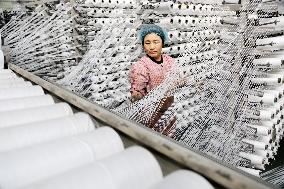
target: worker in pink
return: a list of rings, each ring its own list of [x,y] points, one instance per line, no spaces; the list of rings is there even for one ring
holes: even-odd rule
[[[139,35],[141,41],[146,55],[143,57],[136,63],[131,68],[129,76],[131,85],[131,93],[132,101],[136,101],[141,99],[148,93],[153,89],[159,85],[165,78],[167,73],[170,71],[174,64],[174,59],[167,55],[162,53],[162,48],[164,44],[167,39],[167,33],[160,27],[156,25],[152,24],[148,24],[142,26],[140,30]]]

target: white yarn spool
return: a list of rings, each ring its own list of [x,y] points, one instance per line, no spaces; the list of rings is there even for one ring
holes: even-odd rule
[[[31,145],[54,140],[62,137],[76,135],[82,133],[93,131],[95,127],[91,119],[88,114],[84,113],[78,113],[73,115],[60,118],[37,122],[20,125],[13,127],[2,128],[0,134],[0,152],[1,152],[18,148]]]
[[[166,176],[162,182],[151,187],[150,189],[172,189],[176,188],[181,189],[212,189],[214,188],[205,178],[194,172],[186,170],[178,170]]]
[[[13,71],[9,69],[0,69],[0,75],[3,73],[13,73]]]
[[[241,167],[239,166],[238,168],[244,171],[257,177],[261,176],[260,175],[260,172],[262,171],[258,170],[249,168]]]
[[[126,150],[102,160],[92,163],[48,179],[23,188],[28,189],[36,188],[49,189],[58,189],[67,188],[72,189],[79,188],[90,189],[97,188],[104,189],[141,189],[148,188],[162,180],[162,174],[159,165],[153,156],[146,150],[140,147],[131,147]]]
[[[17,82],[27,82],[23,80],[25,79],[18,77],[14,77],[16,78],[9,78],[1,80],[0,81],[0,85],[3,84],[9,84]]]
[[[148,151],[140,147],[131,147],[124,152],[119,154],[117,154],[115,158],[110,157],[102,160],[101,161],[108,170],[111,175],[113,181],[115,186],[119,189],[132,189],[136,185],[137,189],[148,188],[154,184],[162,180],[162,173],[159,165],[157,161],[152,154]],[[147,177],[144,176],[147,175]]]
[[[275,27],[277,29],[282,29],[280,28],[284,27],[284,16],[278,16],[280,17],[266,18],[260,18],[259,20],[259,24],[264,26],[265,27]]]
[[[94,1],[92,0],[85,0],[85,3],[84,4],[89,6],[94,5]]]
[[[254,154],[250,154],[245,152],[241,152],[238,154],[242,157],[247,159],[251,161],[251,163],[255,165],[256,164],[262,164],[264,162],[264,158],[263,158],[260,156]]]
[[[258,39],[256,40],[256,44],[258,49],[264,49],[268,48],[271,49],[283,49],[284,47],[284,36],[278,36],[276,37],[272,37],[268,38]],[[265,45],[266,46],[261,46],[261,45]]]
[[[271,129],[267,127],[259,125],[247,125],[250,127],[257,129],[257,135],[262,135],[266,136],[271,133]]]
[[[43,95],[39,96],[29,97],[10,99],[6,100],[0,100],[0,112],[4,111],[8,111],[21,109],[25,109],[29,108],[42,106],[54,104],[54,102],[53,98],[49,95]]]
[[[7,88],[12,88],[25,87],[32,86],[32,83],[28,81],[15,80],[17,81],[13,82],[5,83],[0,83],[0,89],[5,90]]]
[[[45,120],[53,119],[61,117],[68,116],[73,114],[71,107],[66,103],[57,103],[57,104],[39,107],[24,109],[11,111],[1,112],[0,117],[0,128],[12,126],[29,123]]]
[[[263,91],[263,92],[268,93],[270,93],[274,95],[275,97],[275,98],[279,99],[282,95],[282,93],[277,90],[274,90],[266,89],[264,90]]]
[[[223,3],[226,4],[238,4],[239,0],[223,0]]]
[[[168,11],[174,11],[171,7],[175,5],[176,4],[172,4],[174,3],[170,1],[166,2],[160,2],[159,1],[158,6],[157,8],[160,14],[166,14],[170,12]]]
[[[0,80],[10,79],[13,78],[17,78],[18,77],[15,73],[11,72],[13,73],[1,73],[0,76]]]
[[[272,139],[271,135],[267,135],[269,136],[259,136],[260,140],[259,138],[259,141],[264,143],[267,144],[272,143]]]
[[[271,85],[279,85],[277,84],[281,83],[281,79],[277,77],[273,77],[275,78],[251,78],[251,82],[256,84]]]
[[[254,164],[253,166],[258,169],[265,170],[265,165],[263,164]]]
[[[0,69],[4,69],[4,54],[2,50],[1,49],[0,47]],[[0,36],[0,38],[0,44],[2,41]],[[0,46],[1,48],[1,44]]]
[[[274,124],[271,120],[269,121],[262,121],[264,120],[260,121],[260,123],[258,123],[262,126],[270,128],[268,129],[273,129],[274,128]]]
[[[172,28],[173,28],[173,24],[172,26],[173,22],[173,17],[163,17],[165,18],[161,18],[160,21],[159,25],[163,27]]]
[[[254,154],[262,157],[265,158],[269,157],[269,155],[268,150],[264,150],[256,149],[254,150]]]
[[[20,189],[39,189],[37,188],[46,189],[64,189],[62,188],[75,189],[81,188],[88,189],[92,189],[96,188],[105,189],[116,189],[112,182],[111,183],[111,178],[109,174],[102,164],[101,164],[96,161],[96,162],[85,165],[78,168],[73,169],[69,171],[49,178],[42,181],[36,182],[33,183],[23,187],[17,188]]]
[[[273,119],[271,118],[275,115],[269,110],[259,110],[259,114],[260,112],[259,117],[259,118],[263,120],[268,120]]]
[[[266,67],[279,68],[280,68],[282,64],[282,60],[279,58],[262,58],[258,59],[254,59],[253,62],[254,65]]]
[[[4,90],[0,90],[0,100],[6,99],[19,98],[31,96],[37,96],[44,95],[44,91],[43,91],[42,87],[38,86],[30,86],[26,87],[22,87],[12,88],[8,88]]]
[[[122,151],[123,149],[123,145],[119,136],[113,129],[106,127],[102,127],[91,132],[69,137],[67,137],[49,142],[6,152],[1,154],[0,159],[0,185],[2,189],[19,187],[27,185],[40,180],[46,179],[55,175],[63,173],[70,170],[109,156]]]
[[[257,149],[265,150],[269,147],[268,146],[266,143],[258,141],[248,139],[244,139],[241,141],[248,143],[248,144],[252,144],[256,150]]]

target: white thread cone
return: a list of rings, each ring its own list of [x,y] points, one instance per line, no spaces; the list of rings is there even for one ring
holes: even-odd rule
[[[2,83],[0,85],[0,90],[4,90],[8,88],[13,88],[24,87],[28,87],[32,86],[32,83],[30,82],[26,82],[18,80],[20,81],[18,82]]]
[[[44,93],[43,89],[39,86],[31,86],[27,87],[11,88],[9,88],[4,90],[0,90],[0,100],[3,99],[7,99],[18,98],[22,97],[35,96],[44,95]]]
[[[119,135],[112,129],[107,127],[103,127],[88,133],[70,137],[66,137],[61,139],[28,147],[1,153],[0,158],[0,188],[4,189],[9,188],[14,188],[27,185],[50,177],[59,174],[95,161],[96,160],[109,156],[122,151],[123,149],[123,145]]]
[[[0,74],[5,73],[13,73],[13,71],[9,69],[0,69]]]
[[[53,98],[49,95],[43,95],[39,96],[29,97],[10,99],[6,100],[0,100],[0,112],[5,111],[17,110],[21,109],[25,109],[34,107],[38,107],[47,105],[51,105],[55,103],[54,102]]]
[[[13,78],[18,78],[18,76],[13,72],[9,73],[1,73],[0,76],[0,80],[8,79]]]
[[[174,172],[165,177],[163,181],[153,187],[149,188],[152,189],[214,189],[212,185],[203,177],[191,171],[184,170],[181,170]]]
[[[23,83],[27,81],[24,81],[24,79],[19,77],[14,77],[16,78],[11,78],[1,79],[0,81],[0,85],[4,85],[5,84],[6,85],[14,83],[21,82]]]
[[[53,140],[67,136],[70,136],[82,133],[93,131],[95,127],[91,119],[88,114],[84,113],[78,113],[73,115],[55,119],[44,121],[26,124],[13,127],[2,128],[0,132],[0,152],[1,152],[18,148],[31,145]]]
[[[0,128],[12,126],[29,123],[46,120],[53,119],[61,117],[68,116],[73,114],[71,107],[66,103],[59,103],[57,104],[33,108],[24,109],[20,110],[9,111],[3,112],[0,113]]]
[[[159,165],[154,157],[146,150],[140,147],[131,147],[126,150],[102,160],[81,167],[45,180],[23,188],[28,189],[34,189],[38,188],[45,189],[63,189],[61,188],[75,189],[79,188],[90,189],[96,188],[101,189],[147,189],[157,183],[162,181],[162,174]]]

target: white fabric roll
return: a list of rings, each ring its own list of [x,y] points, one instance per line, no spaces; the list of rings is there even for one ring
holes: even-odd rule
[[[57,103],[57,104],[39,107],[11,111],[1,112],[0,115],[0,128],[13,126],[23,124],[29,123],[46,120],[53,119],[61,117],[68,116],[73,114],[71,107],[66,103]]]
[[[7,99],[18,98],[36,96],[44,95],[44,90],[39,86],[30,86],[28,87],[23,87],[11,88],[0,90],[0,100]]]
[[[119,136],[113,129],[106,127],[102,127],[91,132],[70,137],[66,137],[61,139],[28,147],[1,153],[0,158],[0,187],[3,189],[10,188],[14,188],[30,184],[65,172],[92,162],[101,158],[106,158],[106,157],[122,151],[123,149],[123,145]]]
[[[16,82],[4,83],[0,83],[0,90],[4,90],[8,88],[12,88],[27,87],[32,86],[32,83],[28,81],[24,82],[26,81],[17,80]]]
[[[186,170],[179,170],[172,173],[165,177],[163,181],[156,185],[150,188],[151,189],[175,189],[173,188],[182,189],[214,189],[214,188],[205,178],[194,172]]]
[[[95,127],[91,119],[88,114],[84,113],[78,113],[70,116],[54,119],[21,125],[13,127],[2,128],[0,132],[0,152],[1,152],[18,148],[35,144],[53,140],[67,136],[70,136],[82,133],[93,131]]]
[[[0,100],[0,112],[4,111],[8,111],[15,110],[24,109],[42,106],[55,104],[53,98],[49,95],[40,95],[42,96],[26,97],[22,98],[8,99]]]
[[[79,188],[90,189],[96,188],[101,189],[146,189],[161,181],[162,179],[162,173],[158,163],[153,156],[146,150],[140,147],[131,147],[118,154],[109,157],[100,161],[95,162],[70,171],[43,181],[34,184],[23,188],[28,189],[36,188],[47,189],[63,189],[61,188],[75,189]]]

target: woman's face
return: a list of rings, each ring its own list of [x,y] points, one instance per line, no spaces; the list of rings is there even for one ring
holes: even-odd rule
[[[161,37],[156,34],[152,33],[147,35],[146,35],[144,39],[144,49],[147,55],[157,60],[158,61],[160,60],[162,48],[162,41]]]

